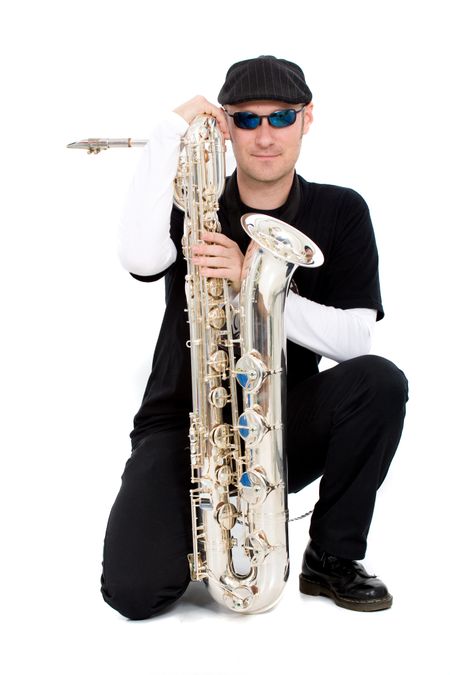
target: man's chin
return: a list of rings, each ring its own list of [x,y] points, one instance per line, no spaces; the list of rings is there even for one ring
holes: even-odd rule
[[[274,169],[267,166],[264,170],[249,172],[248,175],[253,181],[261,183],[272,184],[276,183],[286,178],[287,175],[291,175],[292,171],[287,172],[285,171],[275,171]]]

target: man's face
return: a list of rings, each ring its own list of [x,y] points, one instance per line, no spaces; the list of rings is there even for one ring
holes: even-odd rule
[[[273,184],[293,173],[294,168],[300,152],[302,136],[307,132],[312,121],[312,104],[308,104],[302,113],[297,114],[296,120],[293,125],[282,128],[276,128],[269,125],[268,119],[263,119],[260,125],[251,130],[237,128],[231,117],[227,117],[230,134],[239,174],[251,181]],[[230,114],[239,111],[248,111],[261,115],[268,115],[275,111],[290,108],[297,110],[301,108],[301,104],[290,104],[273,101],[256,101],[225,106]]]

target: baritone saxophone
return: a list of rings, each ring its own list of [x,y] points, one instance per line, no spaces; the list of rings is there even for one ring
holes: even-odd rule
[[[193,552],[189,557],[192,580],[205,580],[211,594],[218,602],[235,611],[253,613],[267,610],[277,602],[286,583],[289,571],[287,485],[287,463],[285,450],[286,342],[284,331],[284,305],[292,274],[298,266],[317,267],[323,263],[322,253],[310,239],[286,223],[262,214],[246,214],[241,224],[252,239],[244,260],[242,285],[237,310],[231,300],[229,283],[226,279],[206,278],[192,262],[192,247],[201,242],[204,232],[219,232],[218,201],[225,184],[224,140],[214,117],[201,114],[193,121],[182,140],[174,197],[176,204],[185,211],[183,245],[187,268],[185,289],[189,324],[193,407],[190,415],[191,497]],[[237,314],[240,324],[240,338],[234,335],[232,327]],[[242,406],[238,400],[238,385],[242,390]]]

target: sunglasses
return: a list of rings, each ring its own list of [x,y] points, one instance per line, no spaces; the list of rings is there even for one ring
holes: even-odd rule
[[[275,128],[284,128],[293,125],[296,120],[297,114],[303,110],[305,106],[302,106],[299,110],[291,109],[286,109],[275,111],[268,115],[261,115],[251,112],[244,111],[231,114],[226,111],[226,114],[233,118],[235,125],[241,129],[252,130],[261,125],[262,119],[267,118],[269,125]]]

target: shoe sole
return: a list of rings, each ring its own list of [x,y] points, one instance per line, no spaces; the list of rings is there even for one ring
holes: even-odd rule
[[[351,610],[367,612],[388,609],[392,606],[393,598],[389,593],[382,598],[373,600],[351,600],[345,599],[336,594],[333,590],[317,582],[312,581],[306,578],[301,574],[299,579],[300,583],[300,592],[307,595],[314,596],[324,596],[331,599],[340,607]]]

